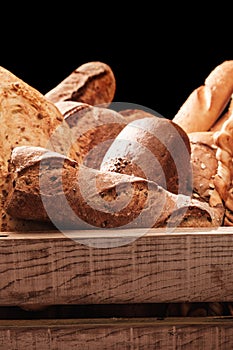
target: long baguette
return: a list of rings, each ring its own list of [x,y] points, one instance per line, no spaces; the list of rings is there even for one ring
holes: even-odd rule
[[[76,162],[59,154],[42,148],[32,147],[16,147],[12,153],[11,164],[13,168],[12,190],[8,200],[6,209],[9,214],[17,218],[46,221],[50,220],[61,229],[96,228],[167,227],[187,226],[206,227],[221,226],[223,215],[222,207],[210,207],[207,203],[196,200],[183,195],[176,195],[167,191],[153,182],[139,177],[111,172],[104,172],[78,165]]]
[[[233,60],[227,60],[216,67],[205,80],[204,85],[201,85],[192,92],[172,120],[179,125],[188,133],[199,131],[208,131],[216,121],[224,110],[228,103],[233,92]]]

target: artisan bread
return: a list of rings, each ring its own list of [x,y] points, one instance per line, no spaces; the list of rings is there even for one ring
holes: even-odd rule
[[[218,119],[211,128],[210,131],[217,131],[221,130],[222,127],[225,121],[229,119],[233,113],[233,99],[231,95],[231,98],[229,102],[229,104],[224,112]]]
[[[102,62],[96,61],[85,63],[73,71],[66,77],[56,86],[45,94],[45,97],[49,100],[54,103],[61,101],[74,101],[86,103],[92,105],[104,105],[105,107],[111,103],[114,97],[116,88],[116,82],[114,74],[111,68],[108,64]]]
[[[214,178],[217,171],[218,161],[217,163],[216,152],[217,147],[215,144],[213,136],[214,132],[206,131],[201,132],[194,132],[188,134],[190,142],[191,148],[192,179],[193,189],[193,195],[197,198],[209,202],[212,193],[214,189]]]
[[[54,148],[50,139],[52,134],[63,121],[63,116],[56,106],[45,98],[42,94],[9,71],[3,67],[0,67],[0,119],[1,123],[0,134],[0,209],[1,213],[0,220],[0,231],[9,231],[41,229],[40,224],[25,222],[20,220],[14,219],[5,212],[4,204],[8,194],[10,185],[8,164],[9,164],[12,149],[16,146],[24,145],[39,146]],[[63,143],[64,139],[57,138],[54,149],[62,153],[63,151]]]
[[[191,175],[190,154],[191,150],[188,136],[185,131],[176,124],[165,118],[161,118],[156,116],[134,120],[126,125],[122,131],[117,136],[107,151],[100,167],[100,171],[110,171],[143,177],[155,182],[169,191],[176,193],[182,193],[187,194],[190,190],[190,179]]]
[[[216,190],[221,198],[224,204],[225,208],[225,213],[224,226],[233,226],[233,164],[232,160],[233,156],[233,115],[231,115],[223,124],[220,130],[214,133],[214,137],[215,143],[217,147],[216,156],[218,163],[217,171],[215,176],[214,183]]]
[[[119,113],[109,108],[89,105],[89,104],[71,101],[60,101],[55,104],[63,115],[65,121],[69,128],[70,141],[70,145],[67,151],[66,155],[80,164],[97,169],[98,169],[107,150],[116,137],[125,126],[126,122],[123,116]]]
[[[220,116],[229,102],[233,91],[233,60],[227,60],[220,64],[211,71],[209,75],[205,80],[204,84],[195,89],[188,97],[172,120],[183,128],[188,133],[199,131],[208,131],[214,124]]]
[[[18,218],[46,222],[50,220],[60,229],[95,228],[103,228],[157,227],[196,226],[212,227],[221,225],[222,219],[222,211],[218,208],[211,208],[207,203],[182,195],[177,195],[165,190],[154,182],[135,176],[113,172],[101,171],[83,166],[61,154],[37,147],[22,146],[14,148],[11,159],[12,171],[12,189],[7,202],[7,213]]]

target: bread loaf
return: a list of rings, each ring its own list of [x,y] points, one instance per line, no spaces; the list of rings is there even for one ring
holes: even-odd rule
[[[16,147],[12,153],[11,163],[14,169],[12,182],[13,186],[7,202],[7,212],[17,218],[34,220],[46,222],[50,220],[60,229],[95,228],[113,228],[181,226],[198,226],[211,227],[221,225],[222,213],[218,208],[211,208],[207,203],[196,200],[183,195],[177,195],[167,191],[153,182],[143,178],[112,172],[100,171],[79,165],[74,161],[60,154],[36,147]]]
[[[9,71],[3,67],[0,67],[0,119],[1,123],[0,134],[0,210],[1,214],[0,219],[0,230],[3,231],[31,230],[38,229],[40,230],[42,226],[38,223],[32,223],[14,219],[5,212],[4,204],[8,194],[10,185],[9,180],[9,171],[8,166],[10,159],[12,149],[17,146],[23,145],[40,146],[53,148],[50,138],[52,134],[63,121],[63,116],[56,106],[45,98],[42,94]],[[54,149],[62,153],[64,139],[57,138]]]
[[[107,151],[103,159],[100,169],[103,171],[110,171],[143,177],[155,182],[169,191],[176,193],[188,194],[190,190],[189,182],[191,174],[190,155],[191,150],[188,136],[183,129],[168,119],[153,116],[135,120],[126,125],[122,131],[117,136]]]
[[[109,108],[89,105],[89,104],[71,101],[64,101],[56,103],[56,105],[63,115],[65,121],[69,127],[70,141],[69,139],[70,145],[66,155],[79,163],[93,168],[98,169],[107,150],[115,138],[124,127],[126,124],[124,117],[119,113]]]
[[[114,74],[110,66],[105,63],[96,61],[85,63],[73,71],[56,86],[44,95],[49,100],[54,103],[61,101],[74,101],[86,103],[92,105],[104,105],[105,107],[111,103],[115,95],[116,83]]]
[[[211,128],[210,131],[214,131],[213,132],[221,130],[222,127],[225,121],[229,119],[233,113],[233,100],[232,95],[228,106],[227,107],[226,111],[221,115]]]
[[[173,121],[179,125],[188,133],[199,131],[208,131],[214,124],[223,112],[229,101],[233,92],[233,60],[226,60],[210,72],[203,85],[200,86],[192,92],[173,118]]]
[[[233,226],[233,165],[232,161],[233,155],[233,113],[223,124],[220,130],[215,132],[214,135],[215,143],[217,147],[216,156],[218,163],[217,171],[214,179],[214,183],[216,190],[219,194],[224,204],[226,210],[225,211],[224,226]]]

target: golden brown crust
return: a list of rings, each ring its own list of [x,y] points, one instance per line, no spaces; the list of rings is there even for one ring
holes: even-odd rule
[[[232,181],[233,177],[233,166],[232,162],[233,152],[233,119],[231,116],[223,125],[220,131],[216,131],[214,134],[215,142],[217,146],[216,157],[218,161],[218,166],[216,175],[214,183],[217,191],[224,202],[225,206],[232,211],[233,209],[233,200],[232,193],[233,185]]]
[[[173,121],[179,125],[188,133],[198,131],[208,131],[220,116],[227,105],[233,92],[233,60],[229,60],[223,62],[214,69],[205,80],[204,84],[197,88],[190,94],[173,119]]]
[[[14,75],[14,74],[3,67],[0,67],[0,119],[1,123],[0,134],[0,195],[1,199],[0,216],[0,227],[1,231],[16,230],[22,225],[27,231],[27,224],[20,222],[9,217],[5,212],[4,207],[4,203],[11,185],[9,176],[8,165],[10,158],[12,149],[16,146],[25,145],[48,146],[50,138],[55,129],[63,122],[63,116],[55,105],[49,101],[38,91]],[[57,145],[50,143],[49,147],[55,147],[57,151],[62,151],[62,146],[63,140],[57,140]],[[28,225],[28,229],[32,229],[32,226]]]
[[[105,63],[97,61],[84,63],[76,69],[68,76],[56,86],[51,90],[45,94],[46,98],[54,103],[61,101],[74,101],[86,103],[92,105],[101,105],[106,106],[111,103],[114,97],[116,88],[116,83],[114,74],[110,66]]]
[[[210,131],[214,131],[213,132],[221,130],[222,127],[225,121],[229,119],[232,116],[233,112],[233,99],[231,95],[231,101],[230,99],[229,105],[227,109],[218,119],[211,128]]]

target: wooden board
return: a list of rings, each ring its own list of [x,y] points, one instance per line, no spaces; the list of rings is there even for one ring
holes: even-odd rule
[[[233,301],[233,228],[220,227],[212,230],[179,229],[169,233],[164,230],[151,229],[142,235],[137,230],[117,231],[111,230],[111,241],[105,241],[109,236],[110,232],[100,231],[84,231],[64,233],[2,233],[0,240],[0,305],[44,304],[48,305],[59,304],[98,304],[121,303],[143,303],[227,301]],[[116,246],[117,238],[121,237],[121,245]],[[122,242],[122,233],[126,240]]]
[[[22,320],[4,321],[0,321],[0,350],[23,350],[27,349],[34,350],[122,350],[138,349],[143,350],[150,350],[154,349],[169,350],[229,350],[233,348],[233,319],[224,317],[226,318],[188,318],[184,319],[174,318],[162,320],[150,319],[130,319],[74,320],[70,319],[66,320],[34,320],[26,321]]]

